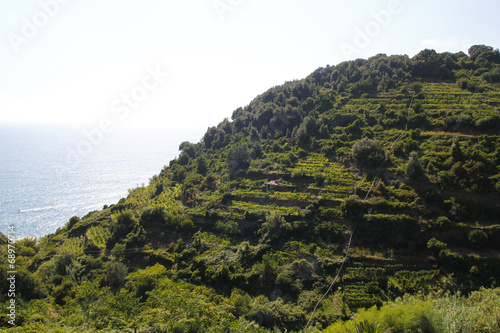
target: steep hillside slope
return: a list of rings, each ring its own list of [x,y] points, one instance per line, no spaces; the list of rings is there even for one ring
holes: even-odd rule
[[[145,186],[133,190],[116,204],[70,220],[66,226],[38,241],[23,240],[16,243],[19,286],[23,304],[20,323],[34,329],[104,329],[131,330],[135,324],[143,332],[218,332],[227,331],[258,332],[275,327],[299,331],[309,325],[311,331],[327,327],[338,319],[347,319],[360,309],[382,304],[408,294],[466,294],[484,287],[496,287],[500,273],[500,226],[497,219],[500,214],[500,52],[481,45],[471,47],[468,55],[423,51],[414,57],[382,55],[320,68],[304,79],[271,88],[207,132],[200,143],[181,142],[179,155]],[[2,301],[8,302],[6,276],[1,276]],[[8,328],[6,315],[1,323]]]

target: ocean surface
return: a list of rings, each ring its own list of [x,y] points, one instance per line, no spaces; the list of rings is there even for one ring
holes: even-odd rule
[[[93,210],[100,210],[105,205],[109,205],[128,195],[128,190],[149,183],[149,179],[160,172],[165,165],[179,154],[178,147],[182,141],[199,142],[204,132],[202,129],[182,130],[140,129],[117,128],[110,132],[104,133],[91,127],[87,128],[68,127],[61,125],[42,125],[0,124],[0,231],[7,235],[10,226],[14,226],[17,239],[30,236],[39,237],[55,231],[66,224],[70,217],[75,216],[81,217]]]

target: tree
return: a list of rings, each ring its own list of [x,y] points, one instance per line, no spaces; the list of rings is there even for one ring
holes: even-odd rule
[[[114,222],[113,220],[112,227],[113,234],[112,236],[115,240],[119,239],[125,236],[132,231],[133,231],[134,227],[138,224],[136,218],[131,210],[125,210],[113,216]]]
[[[315,118],[311,116],[307,116],[300,125],[294,132],[294,138],[295,142],[301,146],[308,146],[311,142],[311,138],[317,136],[318,126]]]
[[[68,229],[70,229],[80,221],[80,218],[78,216],[74,216],[70,218],[68,224]]]
[[[464,159],[464,155],[461,149],[460,145],[460,141],[456,138],[454,138],[453,141],[451,148],[451,152],[452,156],[455,161],[463,161]]]
[[[112,291],[117,291],[122,288],[125,284],[126,278],[128,274],[127,266],[119,262],[113,261],[107,265],[106,270],[106,282]]]
[[[282,215],[275,213],[273,213],[266,216],[266,222],[263,223],[261,228],[258,232],[262,234],[262,240],[265,242],[273,242],[286,235],[292,228],[290,223],[286,222]]]
[[[251,158],[254,159],[259,158],[263,156],[263,148],[260,142],[256,141],[252,146],[251,154]]]
[[[350,197],[345,200],[344,200],[340,206],[340,209],[344,218],[348,218],[349,219],[354,220],[358,218],[363,214],[362,209],[363,204],[359,197],[356,195],[351,195]]]
[[[182,166],[184,166],[188,164],[190,159],[190,157],[184,150],[179,156],[177,160],[178,163]]]
[[[149,207],[145,208],[141,215],[140,219],[143,225],[159,224],[163,224],[165,222],[166,212],[160,207]]]
[[[493,51],[493,47],[489,46],[481,45],[473,45],[468,49],[468,53],[470,57],[471,60],[474,61],[477,59],[480,54]]]
[[[192,220],[186,219],[181,222],[180,227],[182,231],[189,231],[193,230],[194,226],[194,222]]]
[[[423,87],[423,85],[419,82],[413,82],[413,83],[409,85],[410,90],[411,90],[417,95],[422,91]]]
[[[383,150],[381,149],[379,141],[370,139],[366,137],[354,143],[352,150],[352,157],[355,164],[359,166],[363,166],[374,167],[379,165],[384,161],[385,155]]]
[[[196,146],[191,143],[187,141],[183,141],[179,146],[179,150],[186,153],[191,158],[195,156],[196,150]]]
[[[420,161],[418,157],[418,153],[414,151],[410,153],[410,156],[408,162],[406,166],[406,175],[412,179],[416,179],[420,178],[423,174],[423,169],[421,165]]]
[[[241,232],[238,226],[238,223],[232,220],[227,221],[225,222],[221,220],[218,220],[215,224],[215,229],[220,232],[227,235],[237,235],[241,233]]]
[[[240,144],[234,147],[229,151],[227,159],[227,164],[229,172],[232,176],[236,175],[237,171],[247,169],[250,164],[250,156],[249,149],[245,146]]]
[[[146,292],[154,289],[157,284],[158,284],[162,277],[165,277],[167,270],[163,265],[157,263],[153,266],[150,266],[146,268],[129,274],[126,279],[127,281],[125,286],[130,292],[134,293],[137,298],[145,299],[147,297]]]
[[[201,175],[205,176],[208,170],[207,162],[205,157],[203,156],[201,156],[196,159],[196,168],[197,173],[201,174]]]

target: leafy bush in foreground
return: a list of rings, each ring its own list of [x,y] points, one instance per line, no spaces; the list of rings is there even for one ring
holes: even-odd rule
[[[500,299],[500,288],[494,289],[483,289],[473,293],[468,297],[455,296],[435,297],[407,296],[385,304],[379,309],[375,306],[369,309],[363,309],[357,312],[352,320],[344,321],[338,321],[322,332],[328,333],[356,332],[356,326],[378,323],[380,327],[390,328],[394,332],[424,332],[445,333],[460,332],[464,333],[483,332],[500,332],[500,313],[499,309]]]

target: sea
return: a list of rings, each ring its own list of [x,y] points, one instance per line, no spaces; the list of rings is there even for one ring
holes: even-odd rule
[[[111,131],[107,127],[105,133],[98,128],[62,125],[32,124],[10,124],[2,123],[0,127],[0,231],[14,239],[29,237],[39,238],[55,231],[66,224],[73,215],[81,217],[92,211],[102,209],[104,205],[116,204],[121,198],[127,197],[129,190],[147,184],[154,175],[158,175],[165,165],[179,154],[178,147],[182,141],[199,142],[206,129],[157,129],[117,128]]]

